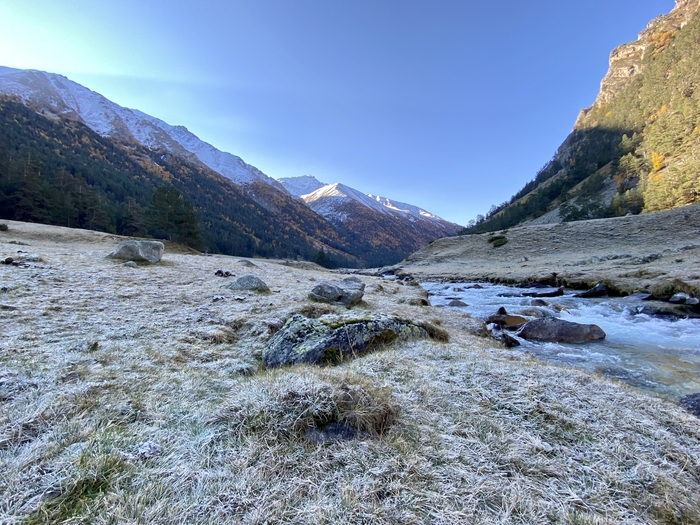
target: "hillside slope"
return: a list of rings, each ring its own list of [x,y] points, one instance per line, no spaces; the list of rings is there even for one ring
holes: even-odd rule
[[[544,216],[540,222],[558,222],[670,209],[700,201],[700,37],[700,0],[678,0],[672,12],[654,19],[634,43],[621,45],[611,53],[609,70],[602,82],[600,93],[592,106],[581,111],[572,132],[541,171],[506,203],[492,208],[485,220],[468,228],[467,233],[478,233],[506,228]]]
[[[558,224],[526,225],[512,228],[503,234],[508,241],[502,246],[496,246],[491,235],[475,234],[437,240],[392,268],[399,272],[405,272],[423,280],[442,279],[461,281],[489,281],[509,283],[538,282],[569,286],[575,288],[589,288],[600,282],[623,294],[665,285],[700,295],[700,203],[691,206],[660,212],[614,218],[576,221]]]

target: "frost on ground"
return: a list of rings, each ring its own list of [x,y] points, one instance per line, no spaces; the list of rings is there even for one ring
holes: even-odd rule
[[[450,343],[427,340],[397,343],[334,367],[295,366],[267,371],[261,365],[262,348],[284,320],[298,312],[311,317],[350,313],[343,307],[311,303],[305,298],[316,282],[335,277],[320,268],[257,259],[254,267],[244,267],[234,258],[177,253],[169,246],[161,263],[128,267],[104,257],[121,240],[105,234],[10,222],[8,232],[0,232],[0,257],[10,257],[20,249],[40,254],[44,261],[0,269],[0,523],[581,523],[700,523],[700,420],[668,402],[583,372],[545,365],[478,336],[479,326],[463,313],[411,304],[421,288],[362,276],[367,293],[352,315],[388,314],[439,325],[449,333]],[[231,278],[215,276],[217,269],[260,276],[272,289],[269,294],[221,289]]]

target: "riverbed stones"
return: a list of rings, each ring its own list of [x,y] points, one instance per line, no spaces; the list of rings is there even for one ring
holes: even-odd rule
[[[447,306],[452,307],[466,307],[469,305],[458,299],[452,299],[447,305]]]
[[[550,342],[573,343],[577,344],[605,339],[606,334],[599,326],[591,324],[581,324],[567,321],[555,318],[546,318],[542,319],[538,319],[527,322],[516,335],[528,340]]]
[[[536,292],[525,292],[521,294],[525,297],[542,298],[547,298],[558,297],[564,295],[564,290],[561,288],[546,288]]]
[[[397,340],[405,340],[430,337],[429,331],[412,322],[392,317],[364,318],[326,318],[322,320],[307,318],[298,314],[292,316],[276,334],[269,340],[262,353],[264,367],[271,368],[291,364],[303,363],[329,365],[364,354],[374,347]]]
[[[365,284],[358,278],[352,276],[341,281],[322,281],[313,288],[308,297],[313,301],[352,306],[361,302],[364,294]]]
[[[266,293],[270,291],[269,287],[263,280],[256,276],[251,274],[247,274],[240,277],[232,282],[222,286],[224,288],[239,291],[251,291],[259,293]]]
[[[120,243],[115,250],[107,256],[111,258],[139,262],[157,263],[161,259],[164,252],[164,243],[157,241],[143,241],[127,240]]]

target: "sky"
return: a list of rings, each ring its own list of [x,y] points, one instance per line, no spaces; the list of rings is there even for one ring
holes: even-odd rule
[[[346,0],[1,0],[0,5],[0,66],[58,72],[123,106],[137,109],[175,125],[182,125],[217,148],[231,152],[275,178],[310,174],[327,183],[341,182],[361,191],[416,205],[460,225],[511,197],[550,159],[571,130],[580,109],[593,104],[613,47],[633,40],[652,18],[673,9],[674,0]]]

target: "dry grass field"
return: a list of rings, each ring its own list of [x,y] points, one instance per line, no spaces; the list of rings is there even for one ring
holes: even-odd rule
[[[267,340],[291,314],[344,316],[347,308],[310,303],[305,297],[317,281],[337,277],[315,265],[255,259],[250,267],[237,258],[193,254],[168,247],[161,263],[128,267],[105,257],[121,239],[105,234],[8,221],[9,231],[0,232],[0,257],[17,256],[20,249],[42,258],[22,266],[0,265],[0,523],[170,524],[175,523],[421,524],[508,523],[601,524],[700,523],[700,421],[671,402],[580,371],[543,364],[522,353],[506,350],[480,334],[482,325],[460,312],[409,303],[423,294],[420,288],[365,275],[365,300],[349,313],[366,315],[389,314],[439,325],[449,333],[449,342],[421,340],[392,344],[334,367],[296,366],[265,371],[259,358]],[[271,287],[271,293],[236,292],[220,288],[231,279],[214,276],[216,269],[259,276]],[[345,439],[325,439],[319,429],[336,422],[353,431]]]

